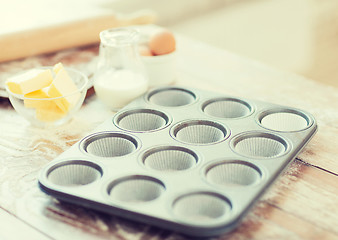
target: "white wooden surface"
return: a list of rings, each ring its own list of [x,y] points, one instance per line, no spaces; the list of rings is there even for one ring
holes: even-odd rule
[[[238,228],[217,239],[338,239],[338,223],[338,150],[336,146],[338,131],[338,90],[286,72],[281,72],[261,64],[183,37],[177,37],[177,43],[179,78],[176,84],[210,90],[241,97],[253,98],[304,109],[314,115],[318,122],[319,131],[304,150],[256,205]],[[6,99],[0,101],[0,213],[5,211],[5,215],[1,215],[0,236],[15,239],[17,235],[12,230],[12,221],[16,222],[17,229],[26,235],[28,239],[140,239],[189,239],[188,237],[149,226],[128,221],[72,205],[58,202],[41,192],[37,185],[37,174],[42,167],[88,133],[113,113],[106,109],[93,95],[88,99],[74,120],[68,125],[51,130],[33,128],[13,110]],[[0,64],[1,71],[10,72],[16,67],[44,64],[52,64],[58,61],[84,69],[94,61],[98,46],[86,48],[69,50],[46,56],[31,58]]]

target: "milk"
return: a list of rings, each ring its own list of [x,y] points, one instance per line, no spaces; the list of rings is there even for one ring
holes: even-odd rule
[[[106,105],[113,110],[117,110],[123,107],[131,101],[137,97],[143,94],[147,91],[148,86],[148,82],[147,78],[143,75],[126,69],[118,70],[113,69],[111,70],[105,71],[95,76],[94,87],[97,97]]]

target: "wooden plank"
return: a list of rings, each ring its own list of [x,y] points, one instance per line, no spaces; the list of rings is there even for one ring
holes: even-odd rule
[[[338,239],[338,230],[336,227],[338,208],[336,207],[338,203],[337,192],[338,186],[337,177],[322,170],[309,166],[298,160],[296,160],[285,173],[265,194],[252,211],[239,227],[235,231],[220,238],[221,239],[321,239]]]
[[[0,238],[1,240],[22,239],[35,239],[44,240],[51,239],[51,238],[37,230],[33,228],[26,223],[20,220],[6,211],[0,208],[0,219],[1,225]]]

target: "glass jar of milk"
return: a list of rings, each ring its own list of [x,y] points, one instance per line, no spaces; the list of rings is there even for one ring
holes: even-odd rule
[[[137,50],[137,46],[139,35],[137,31],[131,28],[116,28],[102,31],[100,34],[100,46],[98,63],[96,71],[94,75],[94,89],[99,100],[100,100],[112,110],[116,111],[123,107],[131,101],[146,92],[148,87],[148,78],[144,67],[141,61]]]

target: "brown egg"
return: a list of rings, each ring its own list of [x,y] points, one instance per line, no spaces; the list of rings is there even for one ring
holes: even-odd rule
[[[151,36],[149,42],[149,47],[151,51],[154,55],[162,55],[170,53],[174,51],[176,47],[176,43],[174,35],[170,31],[166,30],[162,30],[164,31],[160,31]]]
[[[139,54],[142,56],[153,56],[152,52],[151,51],[148,46],[142,45],[140,45],[138,49],[139,50]]]

